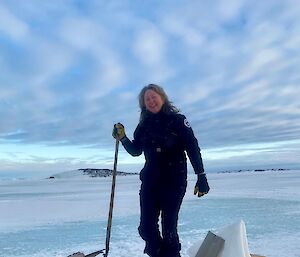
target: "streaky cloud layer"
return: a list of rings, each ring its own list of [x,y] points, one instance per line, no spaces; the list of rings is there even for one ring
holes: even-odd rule
[[[24,163],[30,163],[27,169],[45,169],[51,165],[62,163],[66,169],[76,166],[81,160],[78,155],[85,149],[83,165],[94,164],[101,165],[101,160],[109,159],[114,147],[111,131],[112,125],[117,122],[123,122],[130,139],[139,119],[138,94],[142,87],[150,83],[158,83],[164,87],[171,100],[187,116],[199,141],[208,167],[232,165],[267,165],[275,161],[281,166],[300,165],[299,159],[300,113],[299,92],[300,40],[300,9],[296,0],[255,2],[244,0],[218,1],[209,2],[171,1],[157,2],[154,9],[149,3],[122,1],[112,1],[108,3],[96,1],[63,1],[43,2],[32,0],[24,2],[3,0],[0,4],[0,112],[2,121],[0,127],[0,158],[5,165],[4,169],[21,169]],[[143,161],[129,157],[121,150],[121,162],[135,164]],[[38,150],[41,146],[49,155],[45,156]],[[49,149],[54,149],[62,154],[57,156]],[[4,154],[9,144],[11,148],[8,155]],[[266,150],[262,150],[258,145],[266,145]],[[95,161],[96,149],[100,161]],[[60,152],[65,146],[70,150]]]

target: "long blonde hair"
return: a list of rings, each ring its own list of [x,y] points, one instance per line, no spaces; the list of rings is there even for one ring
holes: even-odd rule
[[[152,90],[161,96],[161,97],[164,102],[163,106],[162,107],[162,111],[165,113],[178,113],[179,111],[179,109],[173,105],[173,104],[168,98],[168,97],[163,88],[158,85],[154,84],[149,84],[143,88],[139,94],[139,98],[138,96],[139,102],[139,106],[141,110],[140,119],[140,121],[143,121],[147,112],[146,113],[146,108],[144,98],[144,96],[147,90]]]

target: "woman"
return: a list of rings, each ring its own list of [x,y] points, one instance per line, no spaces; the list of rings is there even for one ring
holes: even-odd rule
[[[113,132],[114,138],[120,140],[127,152],[133,156],[139,156],[144,152],[146,162],[140,174],[140,178],[142,182],[140,192],[140,204],[141,212],[139,232],[146,244],[144,252],[153,257],[180,257],[181,246],[179,240],[177,229],[178,214],[186,190],[187,182],[187,171],[186,152],[198,178],[194,191],[199,197],[209,192],[209,186],[204,171],[200,150],[198,143],[190,126],[184,115],[180,114],[178,110],[169,100],[165,92],[160,86],[154,84],[150,84],[141,90],[139,97],[139,103],[141,110],[140,121],[134,133],[134,138],[131,142],[126,135],[124,127],[121,123],[115,124]],[[158,223],[159,217],[161,217],[161,223],[162,233],[160,233]]]

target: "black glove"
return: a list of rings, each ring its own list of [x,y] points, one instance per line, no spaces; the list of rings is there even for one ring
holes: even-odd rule
[[[210,188],[207,181],[206,175],[203,173],[199,174],[198,173],[198,177],[194,190],[194,195],[198,194],[198,197],[200,197],[208,193],[210,189]]]
[[[125,130],[124,126],[120,123],[116,123],[118,124],[114,124],[113,131],[112,130],[112,135],[115,139],[120,140],[126,136],[125,134]]]

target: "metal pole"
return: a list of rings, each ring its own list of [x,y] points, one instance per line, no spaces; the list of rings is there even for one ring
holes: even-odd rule
[[[113,208],[114,201],[115,187],[116,180],[117,166],[117,162],[119,145],[119,141],[120,140],[116,139],[115,150],[114,165],[112,175],[112,184],[110,201],[108,218],[106,236],[106,245],[105,250],[104,257],[108,257],[110,239],[112,222]]]

